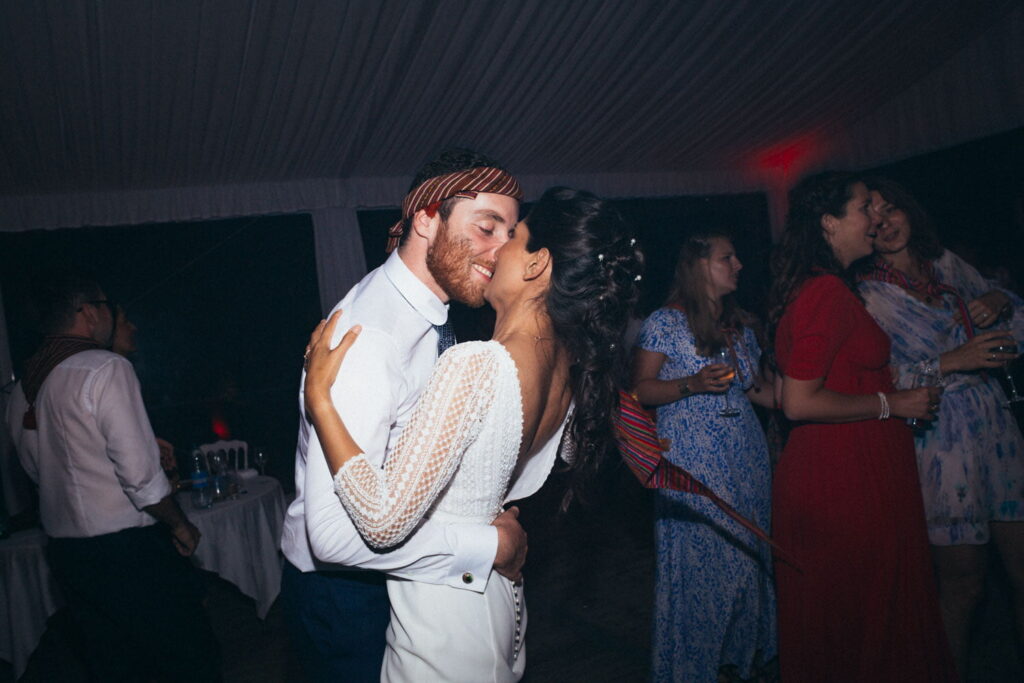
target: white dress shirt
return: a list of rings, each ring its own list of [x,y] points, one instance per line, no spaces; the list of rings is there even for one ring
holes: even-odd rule
[[[160,465],[158,447],[143,404],[138,381],[130,361],[106,350],[89,350],[72,355],[57,365],[45,379],[35,402],[37,430],[25,430],[21,423],[28,404],[19,382],[8,406],[7,419],[22,467],[39,486],[41,522],[49,537],[91,537],[155,523],[156,519],[141,509],[159,502],[172,492]]]
[[[354,324],[362,324],[362,333],[349,351],[331,391],[332,400],[356,442],[368,454],[377,454],[374,466],[382,466],[382,455],[395,445],[437,360],[437,334],[433,326],[445,323],[448,309],[408,268],[395,251],[382,266],[364,277],[334,309],[344,309],[332,345]],[[351,567],[381,571],[400,578],[482,592],[486,581],[463,582],[463,574],[488,577],[497,549],[497,528],[482,524],[444,524],[426,519],[402,545],[381,553],[366,546],[335,493],[333,483],[320,443],[304,412],[304,399],[300,389],[300,424],[295,466],[296,498],[287,511],[281,549],[292,564],[302,571],[340,569]]]

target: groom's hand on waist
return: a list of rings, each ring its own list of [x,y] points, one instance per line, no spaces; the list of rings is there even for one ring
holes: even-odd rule
[[[513,581],[518,581],[521,577],[521,570],[526,558],[527,550],[527,535],[517,519],[519,511],[518,507],[513,506],[497,517],[491,524],[497,528],[498,534],[498,547],[493,566],[498,573]]]

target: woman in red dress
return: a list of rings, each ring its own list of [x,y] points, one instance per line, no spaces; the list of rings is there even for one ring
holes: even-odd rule
[[[864,183],[850,174],[824,173],[803,180],[791,193],[788,226],[775,258],[769,320],[781,382],[781,405],[794,426],[775,472],[773,487],[773,532],[777,541],[792,554],[796,566],[776,563],[780,668],[785,683],[836,681],[955,681],[956,677],[943,630],[932,571],[911,432],[902,418],[930,419],[939,402],[936,389],[894,391],[889,366],[889,341],[853,292],[847,266],[870,253],[878,220],[871,210],[870,195]]]

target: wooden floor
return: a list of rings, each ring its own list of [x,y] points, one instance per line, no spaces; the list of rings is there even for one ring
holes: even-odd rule
[[[624,474],[601,498],[603,504],[588,512],[577,506],[568,514],[558,514],[562,482],[556,478],[522,508],[521,519],[529,534],[530,550],[524,575],[529,615],[528,653],[526,683],[617,682],[644,681],[648,679],[653,559],[650,496]],[[253,602],[212,574],[207,575],[210,614],[224,650],[224,675],[226,683],[260,682],[277,683],[302,682],[302,676],[289,650],[280,604],[274,605],[264,622],[257,619]],[[1006,580],[996,571],[990,586],[972,659],[970,680],[992,682],[1024,681],[1024,668],[1016,659]],[[86,680],[82,666],[68,648],[63,613],[54,616],[22,679],[24,683],[76,683]],[[0,662],[0,683],[13,681],[10,665]]]

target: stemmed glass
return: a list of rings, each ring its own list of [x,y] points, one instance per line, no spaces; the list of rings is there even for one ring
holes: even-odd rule
[[[910,388],[942,387],[942,378],[940,372],[934,368],[924,368],[914,371]],[[910,428],[916,431],[926,430],[930,423],[929,420],[914,418],[908,418],[907,423]]]
[[[265,476],[265,470],[268,463],[268,457],[266,454],[264,449],[258,448],[254,456],[254,463],[258,469],[261,476]]]
[[[213,486],[213,498],[216,500],[221,500],[227,496],[227,482],[226,478],[227,468],[227,455],[222,451],[211,451],[208,455],[208,457]]]
[[[723,347],[714,356],[716,362],[729,366],[729,372],[720,379],[730,382],[730,386],[736,375],[736,371],[732,361],[731,353],[727,347]],[[719,416],[724,417],[735,417],[739,416],[740,410],[732,405],[729,394],[731,385],[724,394],[725,406],[719,412]]]
[[[1007,401],[1003,405],[1004,408],[1011,409],[1013,404],[1024,401],[1024,397],[1019,393],[1014,380],[1013,374],[1010,370],[1010,364],[1012,361],[1002,364],[1002,370],[1008,382],[1010,389],[1010,394]],[[1015,341],[1008,339],[999,345],[990,349],[992,353],[1006,353],[1017,354],[1019,349]]]

